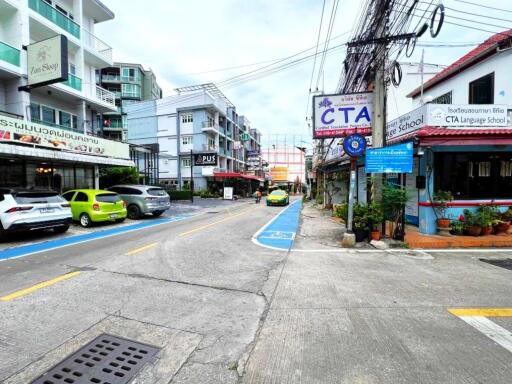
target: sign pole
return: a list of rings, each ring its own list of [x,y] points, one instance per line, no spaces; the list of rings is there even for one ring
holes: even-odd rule
[[[193,150],[190,150],[191,167],[191,171],[190,178],[191,178],[190,183],[190,199],[193,204],[194,200],[194,188],[193,173],[194,163]]]
[[[356,168],[357,160],[355,157],[351,157],[350,161],[351,167],[350,176],[349,197],[348,218],[347,229],[347,233],[353,233],[353,218],[355,190],[356,182]]]

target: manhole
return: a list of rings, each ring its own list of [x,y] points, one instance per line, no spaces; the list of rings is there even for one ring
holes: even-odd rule
[[[60,384],[64,383],[87,384],[93,383],[102,384],[121,384],[128,383],[141,369],[145,364],[154,359],[160,348],[107,334],[102,334],[80,349],[66,358],[36,380],[31,384]]]
[[[488,259],[479,259],[482,261],[490,264],[496,266],[510,270],[512,270],[512,259],[502,259],[500,260],[496,259],[492,260]]]

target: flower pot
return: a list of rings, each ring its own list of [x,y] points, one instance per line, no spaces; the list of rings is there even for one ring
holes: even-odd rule
[[[496,235],[497,234],[501,233],[505,233],[509,230],[510,226],[510,223],[508,222],[500,222],[494,227]]]
[[[356,242],[361,242],[365,240],[368,236],[368,231],[364,229],[354,229],[355,239],[356,237]]]
[[[487,236],[491,234],[492,234],[492,230],[493,230],[492,226],[488,226],[486,227],[482,227],[481,230],[481,236]]]
[[[450,219],[444,218],[441,218],[437,219],[437,224],[439,228],[449,228],[451,223]]]
[[[379,241],[381,238],[381,234],[379,230],[375,230],[371,232],[371,239],[374,240]]]
[[[472,225],[465,230],[468,235],[471,236],[478,236],[480,235],[482,231],[482,227],[478,225]]]

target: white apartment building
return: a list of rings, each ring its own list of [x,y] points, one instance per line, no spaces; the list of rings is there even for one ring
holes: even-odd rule
[[[19,128],[32,132],[39,132],[40,136],[28,134],[24,135],[7,130],[0,134],[0,176],[0,185],[17,184],[28,186],[45,186],[66,189],[77,186],[93,186],[97,183],[98,165],[129,165],[128,145],[104,140],[91,135],[100,131],[103,113],[116,111],[115,95],[97,85],[96,73],[101,68],[112,66],[112,48],[94,35],[95,24],[114,19],[114,13],[98,0],[0,0],[0,116],[3,127]],[[27,84],[27,57],[25,47],[30,44],[50,38],[57,35],[64,35],[68,41],[68,55],[69,75],[67,81],[35,88],[30,91],[20,91],[19,87]],[[37,181],[38,170],[45,176]],[[50,175],[57,175],[55,184]],[[31,148],[22,143],[32,143]],[[53,139],[66,136],[64,140]],[[53,147],[48,143],[54,143],[57,148]],[[114,146],[118,150],[111,151]]]

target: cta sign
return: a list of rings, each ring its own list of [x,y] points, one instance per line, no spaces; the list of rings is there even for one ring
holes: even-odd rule
[[[67,38],[63,35],[58,35],[51,38],[28,45],[27,50],[28,76],[28,86],[33,88],[58,82],[64,81],[68,79],[68,43]]]
[[[426,114],[427,106],[425,105],[398,118],[391,121],[387,124],[386,131],[386,141],[411,133],[425,126],[426,124]]]
[[[217,164],[217,153],[195,153],[193,154],[194,158],[194,166],[216,166]]]
[[[323,95],[318,95],[313,97],[313,138],[318,139],[324,138],[343,137],[347,129],[362,128],[370,128],[372,123],[373,105],[373,93],[353,93],[355,94]]]

